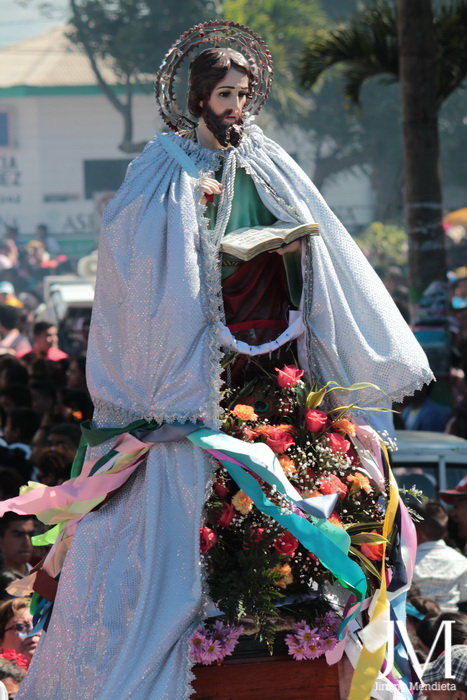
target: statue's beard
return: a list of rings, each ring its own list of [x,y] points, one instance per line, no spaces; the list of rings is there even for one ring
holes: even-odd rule
[[[240,117],[235,124],[227,124],[222,121],[233,113],[232,110],[226,110],[221,115],[217,115],[207,104],[202,113],[204,121],[207,127],[212,133],[216,139],[223,147],[236,146],[240,143],[243,133],[243,119]]]

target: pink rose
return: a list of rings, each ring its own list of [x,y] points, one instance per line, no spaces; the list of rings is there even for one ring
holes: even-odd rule
[[[315,409],[308,409],[305,416],[305,422],[307,430],[314,433],[320,432],[323,429],[327,422],[328,418],[327,414],[325,412]]]
[[[304,374],[304,370],[301,370],[294,365],[290,366],[285,365],[282,369],[275,368],[278,374],[277,380],[280,387],[283,388],[293,387],[297,382]]]
[[[341,435],[336,433],[328,433],[327,436],[329,442],[329,446],[332,452],[336,454],[346,454],[350,447],[350,442]]]
[[[210,528],[205,526],[200,528],[200,548],[201,554],[204,554],[216,544],[218,539],[216,533]]]
[[[270,433],[266,441],[266,443],[272,450],[278,454],[284,453],[294,442],[289,432],[282,430],[279,428],[273,428]]]
[[[213,486],[213,489],[217,496],[222,499],[226,498],[229,492],[228,490],[220,479],[217,479]]]
[[[218,522],[219,526],[228,527],[231,523],[235,516],[235,507],[231,504],[224,502],[223,509]]]
[[[339,493],[339,499],[342,500],[346,495],[348,491],[348,487],[335,475],[332,474],[321,478],[319,486],[320,492],[324,495]]]
[[[293,556],[298,546],[298,541],[289,531],[285,531],[275,540],[274,545],[275,550],[280,554],[287,556]]]

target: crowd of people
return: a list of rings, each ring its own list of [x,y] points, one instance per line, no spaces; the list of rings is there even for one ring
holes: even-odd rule
[[[18,494],[21,486],[30,480],[51,486],[59,484],[69,478],[71,467],[80,438],[80,423],[92,417],[92,403],[86,386],[85,369],[85,353],[72,358],[58,347],[58,328],[47,321],[34,321],[31,313],[15,295],[10,281],[0,281],[0,295],[4,295],[0,307],[0,501]],[[31,538],[42,531],[43,527],[34,517],[23,517],[10,512],[0,518],[0,585],[2,601],[0,605],[0,679],[6,687],[9,698],[14,698],[29,665],[40,635],[27,636],[33,627],[28,598],[12,598],[6,590],[9,584],[27,574],[43,555],[41,549],[33,546]]]

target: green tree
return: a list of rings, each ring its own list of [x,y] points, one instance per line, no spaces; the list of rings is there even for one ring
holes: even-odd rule
[[[301,123],[307,118],[311,107],[310,99],[305,97],[298,85],[298,68],[302,50],[306,44],[312,37],[317,26],[323,26],[325,18],[319,0],[286,0],[254,0],[222,0],[219,6],[224,18],[252,28],[267,44],[273,57],[274,65],[274,79],[268,107],[278,121]]]
[[[345,96],[356,105],[360,105],[362,86],[375,76],[387,83],[399,80],[400,48],[399,29],[406,20],[408,6],[414,23],[405,24],[410,30],[400,35],[404,37],[404,57],[410,57],[413,46],[419,39],[418,66],[424,65],[423,73],[410,72],[411,85],[406,84],[404,109],[406,164],[405,177],[410,217],[408,221],[411,253],[411,284],[413,297],[417,298],[431,280],[444,278],[440,213],[440,195],[436,192],[437,162],[436,146],[432,144],[429,165],[407,151],[414,148],[417,130],[427,132],[433,122],[432,110],[440,106],[449,95],[460,86],[467,74],[467,43],[464,36],[467,19],[467,6],[463,0],[454,0],[448,5],[439,5],[434,18],[426,18],[431,10],[430,0],[411,2],[399,1],[399,24],[394,1],[377,0],[346,21],[317,31],[304,52],[300,75],[302,84],[311,89],[329,69],[338,67],[343,77]],[[419,114],[415,116],[416,102],[420,95],[427,95],[426,82],[433,86],[433,91]],[[423,203],[423,217],[413,216],[414,204]],[[410,130],[415,118],[426,124]],[[430,56],[430,37],[432,37],[432,52]]]
[[[84,48],[101,90],[122,117],[124,126],[122,144],[118,147],[125,152],[139,152],[144,143],[133,143],[133,97],[136,91],[141,89],[152,90],[153,77],[164,56],[165,51],[188,27],[214,17],[213,3],[209,0],[178,0],[176,9],[163,0],[70,0],[72,30],[69,37]],[[105,80],[99,67],[99,59],[111,59],[120,84],[116,86],[110,84]]]

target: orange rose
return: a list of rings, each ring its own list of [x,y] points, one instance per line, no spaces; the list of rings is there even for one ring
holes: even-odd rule
[[[295,464],[292,459],[285,454],[281,454],[283,455],[278,455],[278,459],[284,472],[286,476],[289,476],[296,472]]]
[[[341,516],[335,511],[332,511],[332,512],[328,519],[328,522],[339,527],[343,528]]]
[[[263,423],[256,426],[255,429],[256,434],[259,435],[269,436],[271,433],[275,428],[274,426],[267,424]]]
[[[238,404],[232,411],[232,415],[238,418],[243,421],[255,421],[258,419],[258,415],[254,411],[253,407],[249,405]]]
[[[383,557],[384,551],[384,543],[377,543],[370,542],[366,543],[361,543],[361,553],[369,559],[375,561],[381,561]],[[376,530],[371,530],[372,534],[378,534]]]
[[[346,434],[354,438],[356,434],[356,426],[352,422],[345,418],[341,418],[333,423],[333,428],[343,434]]]
[[[253,506],[253,502],[251,498],[244,493],[243,491],[239,490],[233,497],[231,502],[237,511],[244,515],[246,515],[251,511]]]
[[[367,494],[372,492],[372,488],[370,484],[369,480],[366,476],[359,472],[355,472],[355,474],[348,474],[347,479],[351,484],[351,488],[350,493],[351,495],[355,493],[360,490],[364,490]]]
[[[285,564],[276,566],[272,570],[273,572],[277,572],[281,574],[281,578],[277,581],[276,580],[276,585],[282,588],[285,588],[292,583],[293,583],[293,579],[292,570],[289,564]]]

